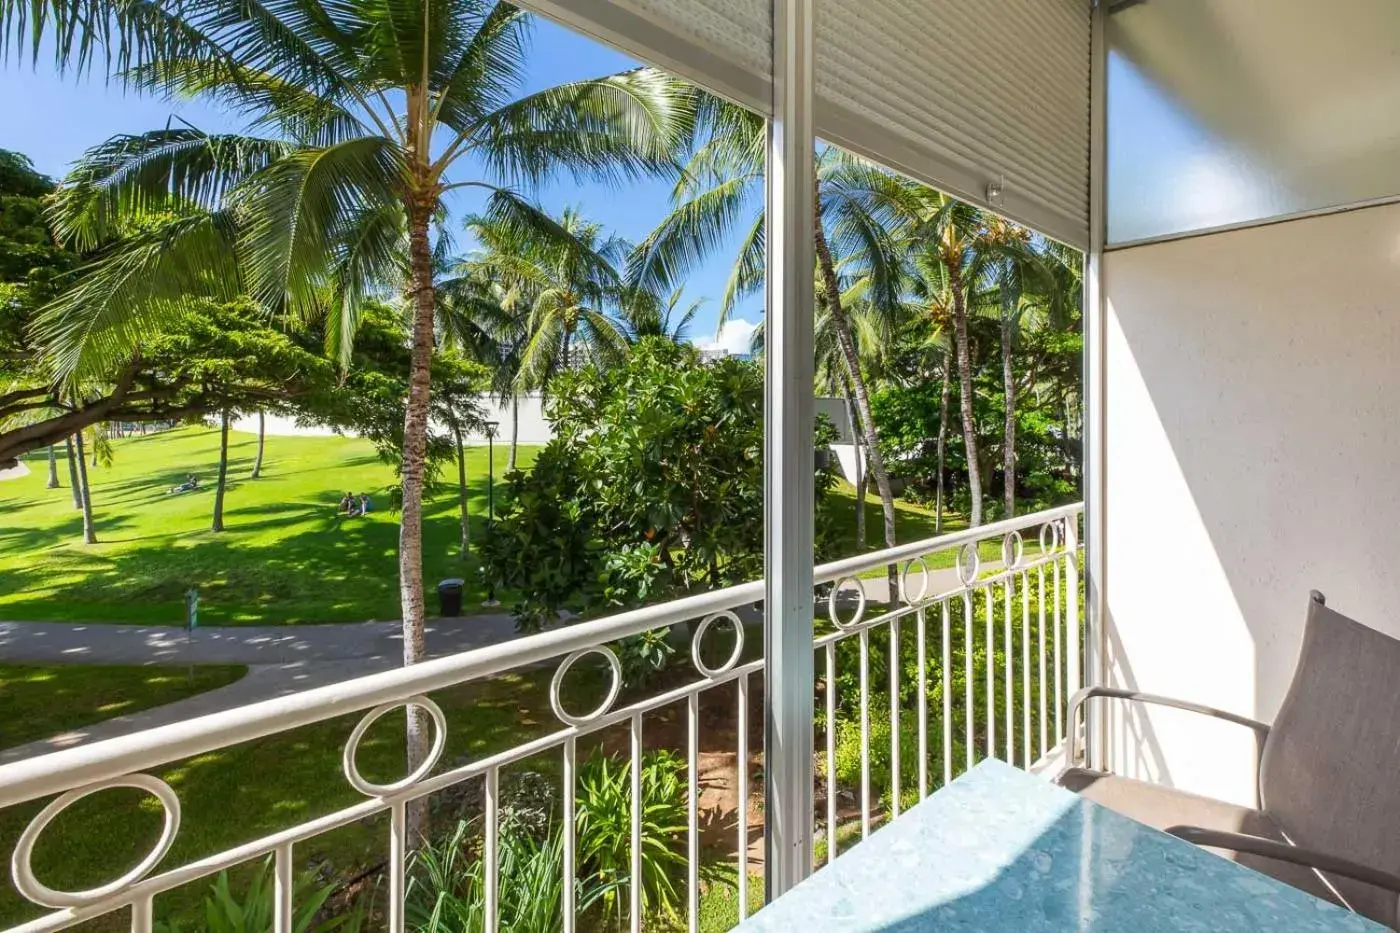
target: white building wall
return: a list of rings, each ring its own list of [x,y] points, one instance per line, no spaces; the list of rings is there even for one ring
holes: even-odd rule
[[[1107,654],[1111,682],[1194,699],[1270,722],[1286,690],[1298,651],[1309,589],[1322,589],[1330,605],[1373,627],[1400,636],[1400,328],[1400,206],[1385,206],[1110,252],[1104,261],[1108,307],[1106,468]],[[1116,768],[1227,799],[1250,803],[1254,778],[1253,741],[1248,731],[1181,713],[1136,711],[1109,721]]]

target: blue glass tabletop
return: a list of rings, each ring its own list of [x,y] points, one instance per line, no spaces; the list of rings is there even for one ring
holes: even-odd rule
[[[1379,933],[1385,928],[1251,870],[1113,812],[995,759],[985,761],[822,869],[738,927],[744,933],[823,933],[827,931],[976,931],[980,933],[1038,933],[1042,931],[1081,931],[1085,933],[1218,933],[1345,931]]]

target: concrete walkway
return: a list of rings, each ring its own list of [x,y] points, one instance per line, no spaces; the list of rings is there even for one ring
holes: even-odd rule
[[[166,705],[107,720],[68,733],[0,751],[0,764],[86,743],[131,734],[139,731],[401,666],[403,633],[399,622],[379,622],[292,626],[209,627],[189,632],[177,627],[89,623],[0,622],[0,663],[124,665],[247,665],[249,673],[232,684]],[[426,630],[428,654],[437,657],[499,644],[519,637],[512,616],[497,613],[430,621]],[[960,583],[955,569],[930,571],[928,596],[956,589]],[[890,591],[885,577],[862,579],[868,601],[887,603]],[[844,590],[842,616],[849,619],[854,593]],[[745,624],[761,623],[761,615],[745,613]],[[815,609],[824,618],[827,609],[824,600]],[[1000,563],[984,564],[983,572],[995,570]],[[917,590],[920,580],[916,572],[909,583]]]
[[[109,624],[0,622],[0,663],[136,665],[190,665],[233,664],[248,665],[248,674],[234,683],[180,701],[118,717],[40,741],[0,750],[0,764],[139,731],[401,666],[403,636],[398,622],[293,626],[199,628],[191,635],[182,628]],[[428,653],[436,657],[497,644],[519,637],[511,616],[499,614],[432,620],[426,630]]]

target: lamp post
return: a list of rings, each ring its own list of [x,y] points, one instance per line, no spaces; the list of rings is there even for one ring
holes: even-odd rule
[[[488,442],[488,532],[494,525],[494,439],[501,424],[497,421],[486,421],[483,426]],[[496,607],[500,605],[495,593],[494,577],[488,575],[487,584],[487,597],[482,606],[490,608]]]

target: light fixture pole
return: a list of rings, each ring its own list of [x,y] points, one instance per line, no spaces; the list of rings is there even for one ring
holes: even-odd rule
[[[494,526],[494,439],[501,424],[497,421],[486,421],[483,426],[488,442],[488,534]],[[494,576],[488,574],[487,583],[487,597],[482,606],[490,608],[498,607],[500,603],[496,597]]]

